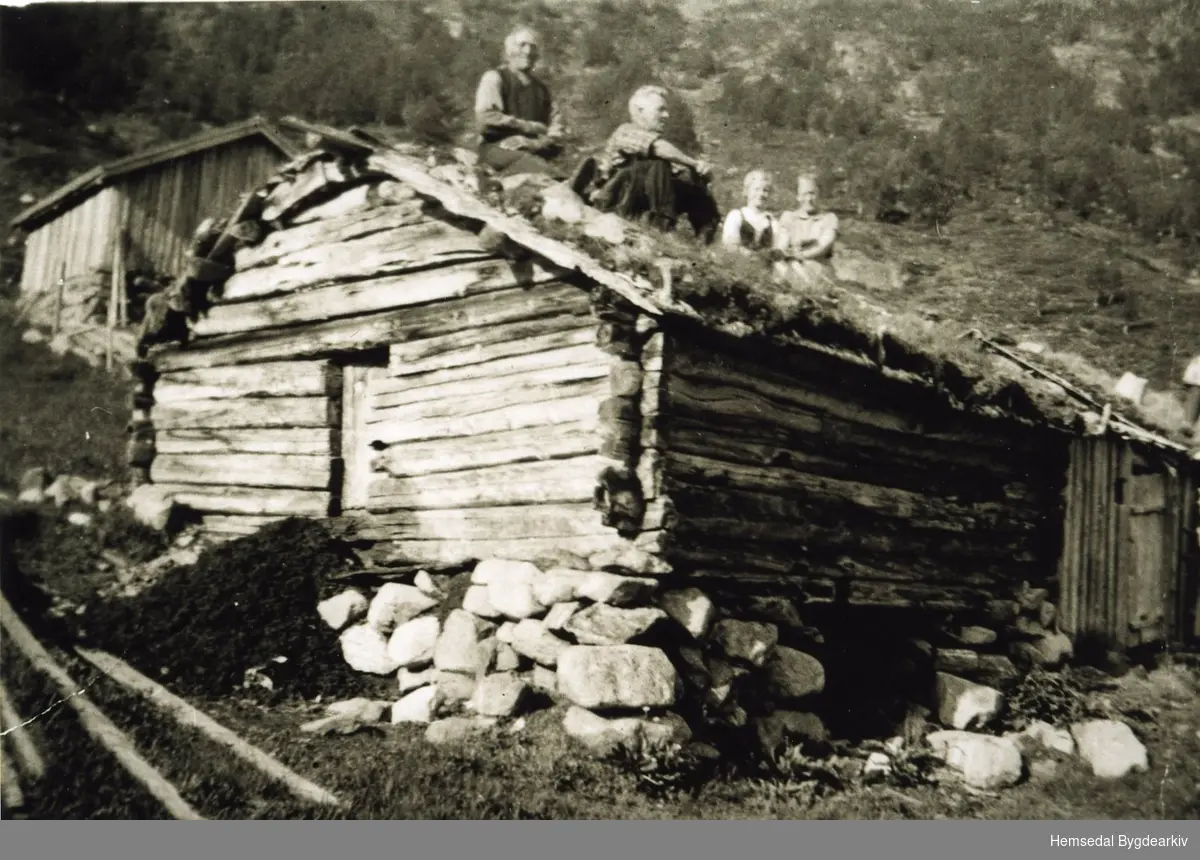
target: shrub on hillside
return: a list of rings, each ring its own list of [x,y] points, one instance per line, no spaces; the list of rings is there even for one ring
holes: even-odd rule
[[[316,604],[338,588],[329,578],[353,565],[353,556],[317,521],[292,518],[267,526],[252,535],[209,549],[196,564],[175,569],[133,599],[108,598],[92,606],[81,620],[87,638],[185,695],[225,695],[241,687],[247,670],[267,665],[277,693],[303,696],[357,694],[367,682],[344,663],[336,636],[317,615]]]

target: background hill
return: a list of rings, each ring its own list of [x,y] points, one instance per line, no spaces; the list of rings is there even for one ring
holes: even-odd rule
[[[885,303],[1078,354],[1116,373],[1130,369],[1170,388],[1200,344],[1200,47],[1200,0],[748,0],[720,3],[702,0],[435,0],[423,3],[64,5],[0,10],[0,212],[7,222],[23,204],[82,169],[150,144],[255,113],[299,115],[331,123],[379,125],[420,141],[449,145],[469,132],[469,110],[478,74],[498,61],[502,36],[517,18],[539,25],[547,41],[543,72],[569,112],[574,157],[597,145],[623,116],[626,97],[639,84],[657,79],[677,93],[673,134],[719,165],[717,192],[724,206],[736,205],[744,171],[761,166],[777,172],[776,208],[787,206],[797,171],[814,168],[822,174],[825,203],[843,216],[845,252],[880,263],[861,278]],[[0,278],[11,282],[19,262],[17,236],[5,248]]]

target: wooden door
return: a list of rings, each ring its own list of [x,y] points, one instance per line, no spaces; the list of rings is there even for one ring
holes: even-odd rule
[[[1142,644],[1163,640],[1168,634],[1166,610],[1172,589],[1175,562],[1168,550],[1172,530],[1167,501],[1167,475],[1161,472],[1139,474],[1135,468],[1127,478],[1125,513],[1127,517],[1128,567],[1122,572],[1126,582],[1128,601],[1128,622],[1133,641]]]
[[[367,503],[371,470],[371,461],[375,452],[370,448],[366,425],[370,409],[371,390],[375,381],[387,375],[387,368],[374,365],[360,365],[350,364],[345,367],[343,377],[341,445],[343,464],[341,495],[343,510],[364,509]]]

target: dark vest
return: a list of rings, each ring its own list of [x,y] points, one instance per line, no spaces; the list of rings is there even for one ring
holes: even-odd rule
[[[504,112],[523,120],[537,122],[548,125],[551,118],[551,99],[549,91],[545,84],[535,78],[530,77],[529,83],[522,83],[515,72],[505,67],[497,70],[501,78],[501,88]],[[488,142],[496,142],[517,132],[511,130],[497,130],[488,131],[484,139]]]

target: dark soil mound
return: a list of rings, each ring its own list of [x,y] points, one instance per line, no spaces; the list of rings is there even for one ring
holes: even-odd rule
[[[247,669],[265,666],[276,697],[361,695],[369,681],[344,664],[336,634],[322,622],[316,610],[317,602],[344,587],[329,578],[356,564],[346,545],[332,537],[322,524],[311,520],[289,519],[209,550],[192,566],[177,568],[134,599],[108,599],[92,606],[80,621],[85,639],[114,653],[184,695],[226,695],[242,687]]]

